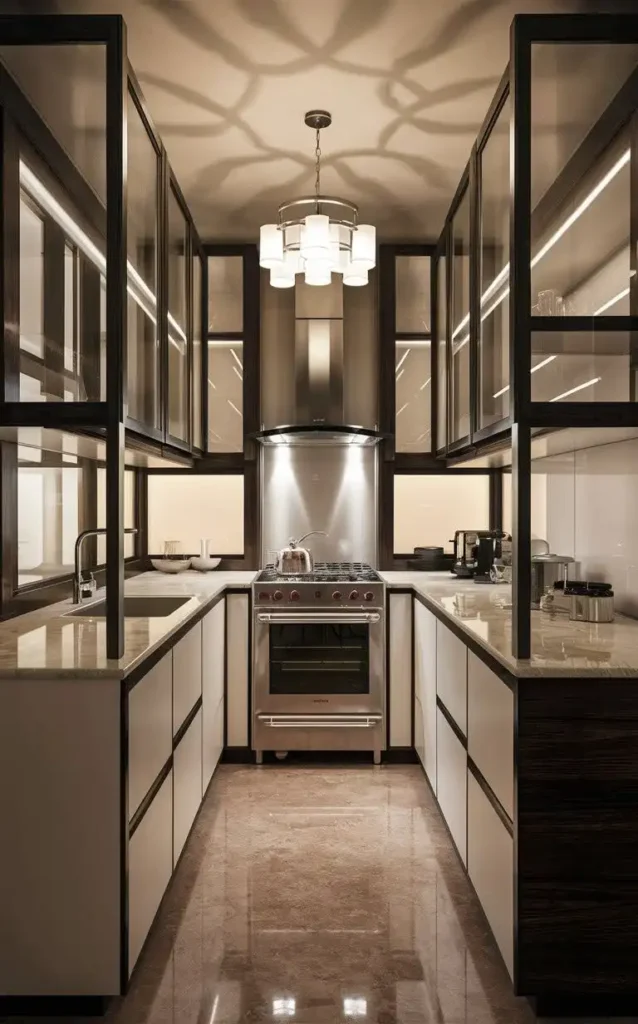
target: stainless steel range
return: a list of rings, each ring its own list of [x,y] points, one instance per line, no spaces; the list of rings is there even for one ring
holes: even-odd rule
[[[315,750],[348,750],[371,751],[377,764],[386,745],[385,714],[385,588],[379,574],[368,565],[357,563],[317,563],[311,572],[300,575],[281,575],[269,566],[260,573],[253,585],[253,720],[252,745],[260,764],[264,751]]]

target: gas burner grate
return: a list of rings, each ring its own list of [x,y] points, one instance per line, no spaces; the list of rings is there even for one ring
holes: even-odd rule
[[[331,583],[346,582],[362,582],[377,583],[381,582],[379,575],[372,567],[363,563],[317,562],[311,573],[297,574],[279,574],[272,565],[267,565],[261,572],[257,578],[256,583],[275,583],[279,582],[310,583],[327,582]]]

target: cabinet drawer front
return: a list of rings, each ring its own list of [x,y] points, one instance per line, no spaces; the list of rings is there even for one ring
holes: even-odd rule
[[[408,594],[390,594],[388,603],[389,613],[389,669],[390,673],[389,690],[390,747],[409,747],[412,743],[411,713],[412,709],[412,596]]]
[[[441,621],[437,621],[437,693],[461,731],[467,734],[467,647]]]
[[[513,977],[513,887],[514,881],[513,840],[472,774],[468,771],[468,809],[467,866],[469,874],[511,977]]]
[[[130,820],[170,756],[172,749],[172,656],[170,652],[137,683],[128,695],[128,811]]]
[[[128,896],[128,969],[131,974],[172,874],[172,775],[169,774],[154,799],[129,842]]]
[[[466,810],[467,788],[467,758],[465,749],[439,709],[437,709],[437,799],[464,865],[466,861]]]
[[[431,786],[436,793],[436,659],[436,643],[437,621],[434,615],[419,602],[415,601],[414,613],[415,645],[415,692],[421,703],[423,720],[423,743],[424,753],[423,764]]]
[[[204,703],[202,710],[202,796],[206,790],[221,756],[224,744],[224,703],[222,699],[215,708],[210,708]]]
[[[177,733],[187,716],[202,693],[202,627],[200,621],[191,630],[173,649],[173,736]]]
[[[173,800],[174,834],[173,864],[176,864],[200,805],[202,796],[202,713],[200,709],[187,731],[174,751],[173,770]]]
[[[222,700],[224,692],[225,642],[225,600],[223,599],[207,614],[202,623],[202,692],[204,703],[214,707]]]
[[[226,597],[227,630],[227,711],[227,742],[230,747],[244,747],[249,745],[248,717],[249,669],[249,660],[251,656],[249,645],[249,596],[241,594],[231,594]]]
[[[468,658],[468,753],[486,780],[509,817],[513,820],[514,752],[514,694],[479,658],[470,652]]]

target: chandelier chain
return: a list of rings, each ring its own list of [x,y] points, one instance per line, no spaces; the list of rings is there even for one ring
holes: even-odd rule
[[[318,203],[320,192],[320,161],[321,157],[320,138],[320,129],[316,128],[316,146],[315,150],[316,164],[315,189],[315,195]]]

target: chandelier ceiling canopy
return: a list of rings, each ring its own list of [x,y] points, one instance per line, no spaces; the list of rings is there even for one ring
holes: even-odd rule
[[[328,111],[315,110],[307,112],[303,121],[316,132],[315,156],[316,160],[315,195],[283,201],[279,206],[277,223],[262,225],[260,229],[260,266],[270,270],[270,284],[279,288],[294,287],[296,275],[303,273],[307,284],[321,286],[330,284],[332,273],[342,274],[344,285],[361,286],[368,284],[368,271],[376,266],[376,231],[374,226],[358,223],[358,206],[347,200],[321,194],[320,185],[321,157],[320,132],[331,124],[332,118]]]

